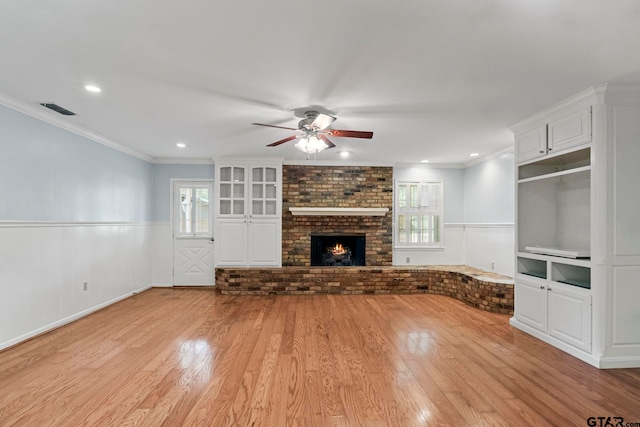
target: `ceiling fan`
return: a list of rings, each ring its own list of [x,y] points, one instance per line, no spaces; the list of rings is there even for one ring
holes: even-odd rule
[[[332,148],[336,146],[327,136],[371,139],[374,132],[331,129],[327,129],[337,118],[314,110],[304,112],[304,118],[299,121],[297,129],[293,128],[266,124],[258,123],[252,123],[252,125],[262,126],[290,130],[298,132],[299,133],[267,145],[267,147],[274,147],[298,138],[300,140],[294,145],[298,149],[309,154],[317,153],[328,148]]]

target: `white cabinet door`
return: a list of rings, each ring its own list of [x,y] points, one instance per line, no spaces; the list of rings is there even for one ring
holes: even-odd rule
[[[217,266],[243,266],[247,264],[247,225],[246,220],[240,219],[221,219],[217,219],[216,252]]]
[[[546,287],[542,282],[528,281],[517,279],[515,286],[515,308],[516,318],[521,322],[546,333],[547,331],[547,292]]]
[[[591,141],[591,109],[586,107],[574,111],[548,123],[548,152],[560,151],[572,147],[587,143]]]
[[[564,342],[587,352],[591,352],[591,296],[587,294],[572,290],[560,285],[555,284],[549,286],[548,295],[549,335],[550,335]]]
[[[249,265],[262,266],[276,266],[280,265],[281,253],[281,234],[279,222],[274,220],[262,220],[250,219],[248,229],[249,237]]]
[[[518,163],[528,160],[534,159],[543,156],[547,154],[546,133],[546,126],[543,125],[516,135],[516,155]]]

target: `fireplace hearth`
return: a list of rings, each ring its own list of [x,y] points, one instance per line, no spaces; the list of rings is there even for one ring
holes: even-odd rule
[[[365,234],[351,234],[347,235],[341,234],[311,234],[311,266],[365,266]]]

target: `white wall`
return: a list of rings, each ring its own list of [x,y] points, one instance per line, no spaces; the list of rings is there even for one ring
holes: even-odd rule
[[[149,249],[151,242],[149,224],[105,224],[75,223],[61,224],[42,222],[12,223],[4,220],[0,225],[0,293],[0,349],[10,346],[38,334],[76,319],[107,305],[148,288],[151,279]],[[87,291],[83,290],[83,282],[87,282]]]

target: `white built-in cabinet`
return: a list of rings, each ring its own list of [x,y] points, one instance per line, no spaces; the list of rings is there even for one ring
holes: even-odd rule
[[[522,122],[513,127],[516,145],[516,241],[515,308],[511,324],[595,366],[602,368],[625,367],[640,367],[640,189],[640,87],[607,84],[589,89]]]
[[[564,111],[561,115],[536,123],[520,131],[516,136],[517,158],[520,162],[549,155],[569,148],[591,142],[591,106],[581,106],[572,110]]]
[[[215,233],[217,246],[216,251],[216,266],[281,266],[281,245],[282,163],[242,161],[216,161],[216,168]]]

